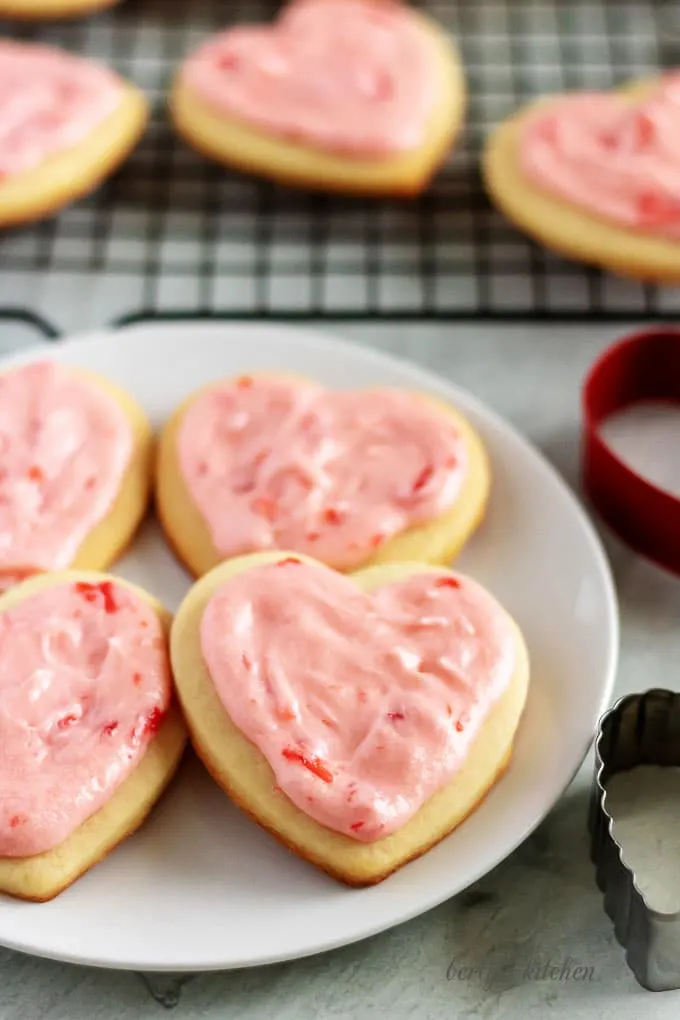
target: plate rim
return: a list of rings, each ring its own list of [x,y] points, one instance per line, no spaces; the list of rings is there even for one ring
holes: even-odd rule
[[[152,319],[65,334],[54,340],[34,341],[6,353],[0,359],[0,369],[36,360],[53,360],[53,355],[67,347],[73,349],[159,329],[178,334],[189,330],[264,333],[282,343],[290,339],[316,350],[324,347],[370,362],[377,367],[388,365],[407,375],[426,390],[445,392],[455,401],[459,394],[470,409],[511,436],[553,481],[569,504],[588,540],[592,557],[605,590],[608,639],[605,673],[598,707],[591,734],[579,751],[571,774],[534,820],[504,844],[501,853],[466,876],[465,883],[454,891],[445,890],[406,910],[394,910],[392,919],[364,927],[361,934],[320,941],[316,946],[291,954],[284,951],[259,958],[226,963],[218,960],[181,965],[176,960],[163,965],[156,961],[112,959],[41,949],[24,939],[0,941],[1,947],[41,959],[100,969],[154,974],[195,974],[246,969],[309,958],[364,941],[425,914],[458,895],[508,858],[533,833],[560,801],[578,773],[592,747],[599,719],[611,702],[620,658],[620,607],[612,568],[603,543],[581,500],[554,465],[528,436],[472,392],[409,358],[365,344],[322,327],[258,320],[243,321],[202,319],[197,317],[173,321]]]

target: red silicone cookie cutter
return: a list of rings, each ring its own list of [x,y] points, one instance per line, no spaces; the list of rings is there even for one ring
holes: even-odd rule
[[[658,328],[636,333],[621,340],[608,348],[592,367],[585,380],[582,393],[583,436],[582,463],[583,484],[587,496],[600,515],[618,536],[638,553],[680,576],[680,499],[650,482],[621,460],[606,442],[600,431],[604,421],[616,412],[639,402],[661,401],[680,404],[680,328]]]

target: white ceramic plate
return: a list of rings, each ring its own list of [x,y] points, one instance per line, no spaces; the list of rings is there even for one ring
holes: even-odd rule
[[[506,604],[525,632],[532,660],[532,687],[510,770],[474,815],[437,847],[378,886],[365,890],[349,890],[292,855],[236,810],[192,757],[142,830],[56,900],[40,906],[0,897],[0,944],[41,956],[113,968],[184,971],[233,968],[292,959],[350,943],[412,918],[464,889],[504,859],[533,829],[557,801],[585,757],[599,716],[611,696],[618,649],[618,618],[613,584],[599,540],[574,497],[548,463],[515,431],[465,392],[412,366],[355,344],[335,341],[304,330],[267,326],[184,323],[133,327],[117,332],[93,334],[10,359],[15,363],[45,356],[105,373],[133,392],[158,426],[189,391],[211,379],[263,369],[286,369],[306,374],[334,387],[385,385],[418,388],[448,399],[468,415],[485,440],[494,468],[494,489],[487,519],[459,561],[461,568],[479,579]],[[152,522],[117,569],[120,574],[147,587],[174,610],[190,584]]]

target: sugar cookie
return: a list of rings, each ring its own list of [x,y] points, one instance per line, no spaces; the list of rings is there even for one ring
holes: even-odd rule
[[[177,613],[171,632],[171,656],[177,689],[195,748],[217,782],[241,808],[288,847],[344,883],[356,886],[375,884],[440,841],[474,810],[508,765],[528,692],[529,664],[525,643],[514,621],[486,591],[468,577],[418,564],[391,564],[344,577],[311,560],[284,552],[239,558],[217,568],[195,584]]]
[[[4,39],[0,43],[0,227],[37,220],[53,213],[74,200],[92,191],[121,164],[142,135],[149,115],[146,100],[137,88],[125,82],[112,71],[84,59],[53,48]]]
[[[407,560],[438,563],[449,561],[463,546],[483,517],[490,487],[490,468],[481,440],[461,413],[426,396],[396,390],[332,391],[305,379],[265,375],[243,377],[212,384],[191,395],[170,418],[160,437],[156,476],[156,505],[166,536],[194,575],[201,575],[223,560],[237,555],[280,548],[295,549],[343,571],[373,564]]]
[[[117,4],[120,0],[0,0],[0,17],[10,19],[33,22],[60,20],[84,17],[109,8]]]
[[[167,646],[168,615],[157,601],[140,589],[103,574],[67,572],[33,578],[0,597],[0,891],[22,899],[44,901],[53,898],[139,827],[170,780],[180,760],[186,741],[186,730],[173,696]]]
[[[292,185],[359,194],[411,195],[421,192],[449,152],[464,119],[465,85],[461,64],[444,30],[420,12],[392,0],[296,0],[282,11],[274,25],[237,26],[212,38],[184,62],[172,91],[171,110],[177,130],[191,146],[220,163]]]
[[[129,543],[147,509],[152,471],[152,432],[143,410],[125,392],[99,376],[52,362],[38,362],[0,372],[0,590],[33,573],[73,568],[103,569],[112,563]]]
[[[484,176],[490,196],[506,216],[535,239],[566,256],[610,270],[623,276],[666,283],[680,283],[680,75],[632,84],[620,92],[575,94],[544,99],[513,117],[496,129],[489,139],[484,156]]]

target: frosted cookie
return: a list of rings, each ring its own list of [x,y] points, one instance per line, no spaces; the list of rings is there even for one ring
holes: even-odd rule
[[[160,437],[156,477],[156,507],[169,541],[194,575],[202,575],[223,560],[243,554],[276,549],[294,549],[342,571],[393,561],[448,562],[461,548],[483,518],[490,486],[490,471],[484,447],[469,422],[456,410],[422,395],[396,390],[329,390],[309,380],[277,376],[248,376],[212,384],[191,395],[170,418]]]
[[[103,569],[112,563],[130,542],[147,508],[152,472],[152,431],[143,411],[126,393],[99,376],[50,362],[39,362],[0,372],[0,591],[34,573],[68,568]]]
[[[620,92],[565,95],[542,100],[503,123],[489,138],[484,158],[484,175],[491,198],[512,221],[538,241],[568,257],[605,268],[624,276],[667,283],[680,282],[680,75],[676,74],[631,85]]]
[[[285,8],[273,25],[236,26],[210,39],[183,64],[172,91],[171,108],[176,128],[189,144],[208,157],[232,167],[292,185],[348,193],[412,195],[421,192],[447,155],[464,121],[465,81],[458,57],[444,31],[422,13],[392,0],[298,0]]]
[[[529,662],[524,640],[508,613],[474,580],[421,564],[392,564],[345,577],[307,558],[281,553],[245,557],[220,566],[193,586],[179,610],[171,630],[171,657],[176,686],[195,748],[217,782],[242,809],[289,848],[346,884],[360,886],[377,883],[408,861],[417,858],[459,825],[475,808],[508,765],[528,692]]]
[[[173,696],[167,644],[170,617],[158,602],[140,589],[102,574],[69,572],[33,578],[0,597],[0,891],[25,900],[50,900],[98,862],[141,824],[174,774],[186,743],[186,731]]]
[[[0,17],[10,19],[32,22],[58,20],[85,17],[96,12],[114,6],[119,0],[0,0]]]
[[[36,220],[49,215],[94,189],[119,166],[141,137],[148,118],[147,104],[141,92],[109,70],[84,59],[56,49],[0,39],[0,227]]]

